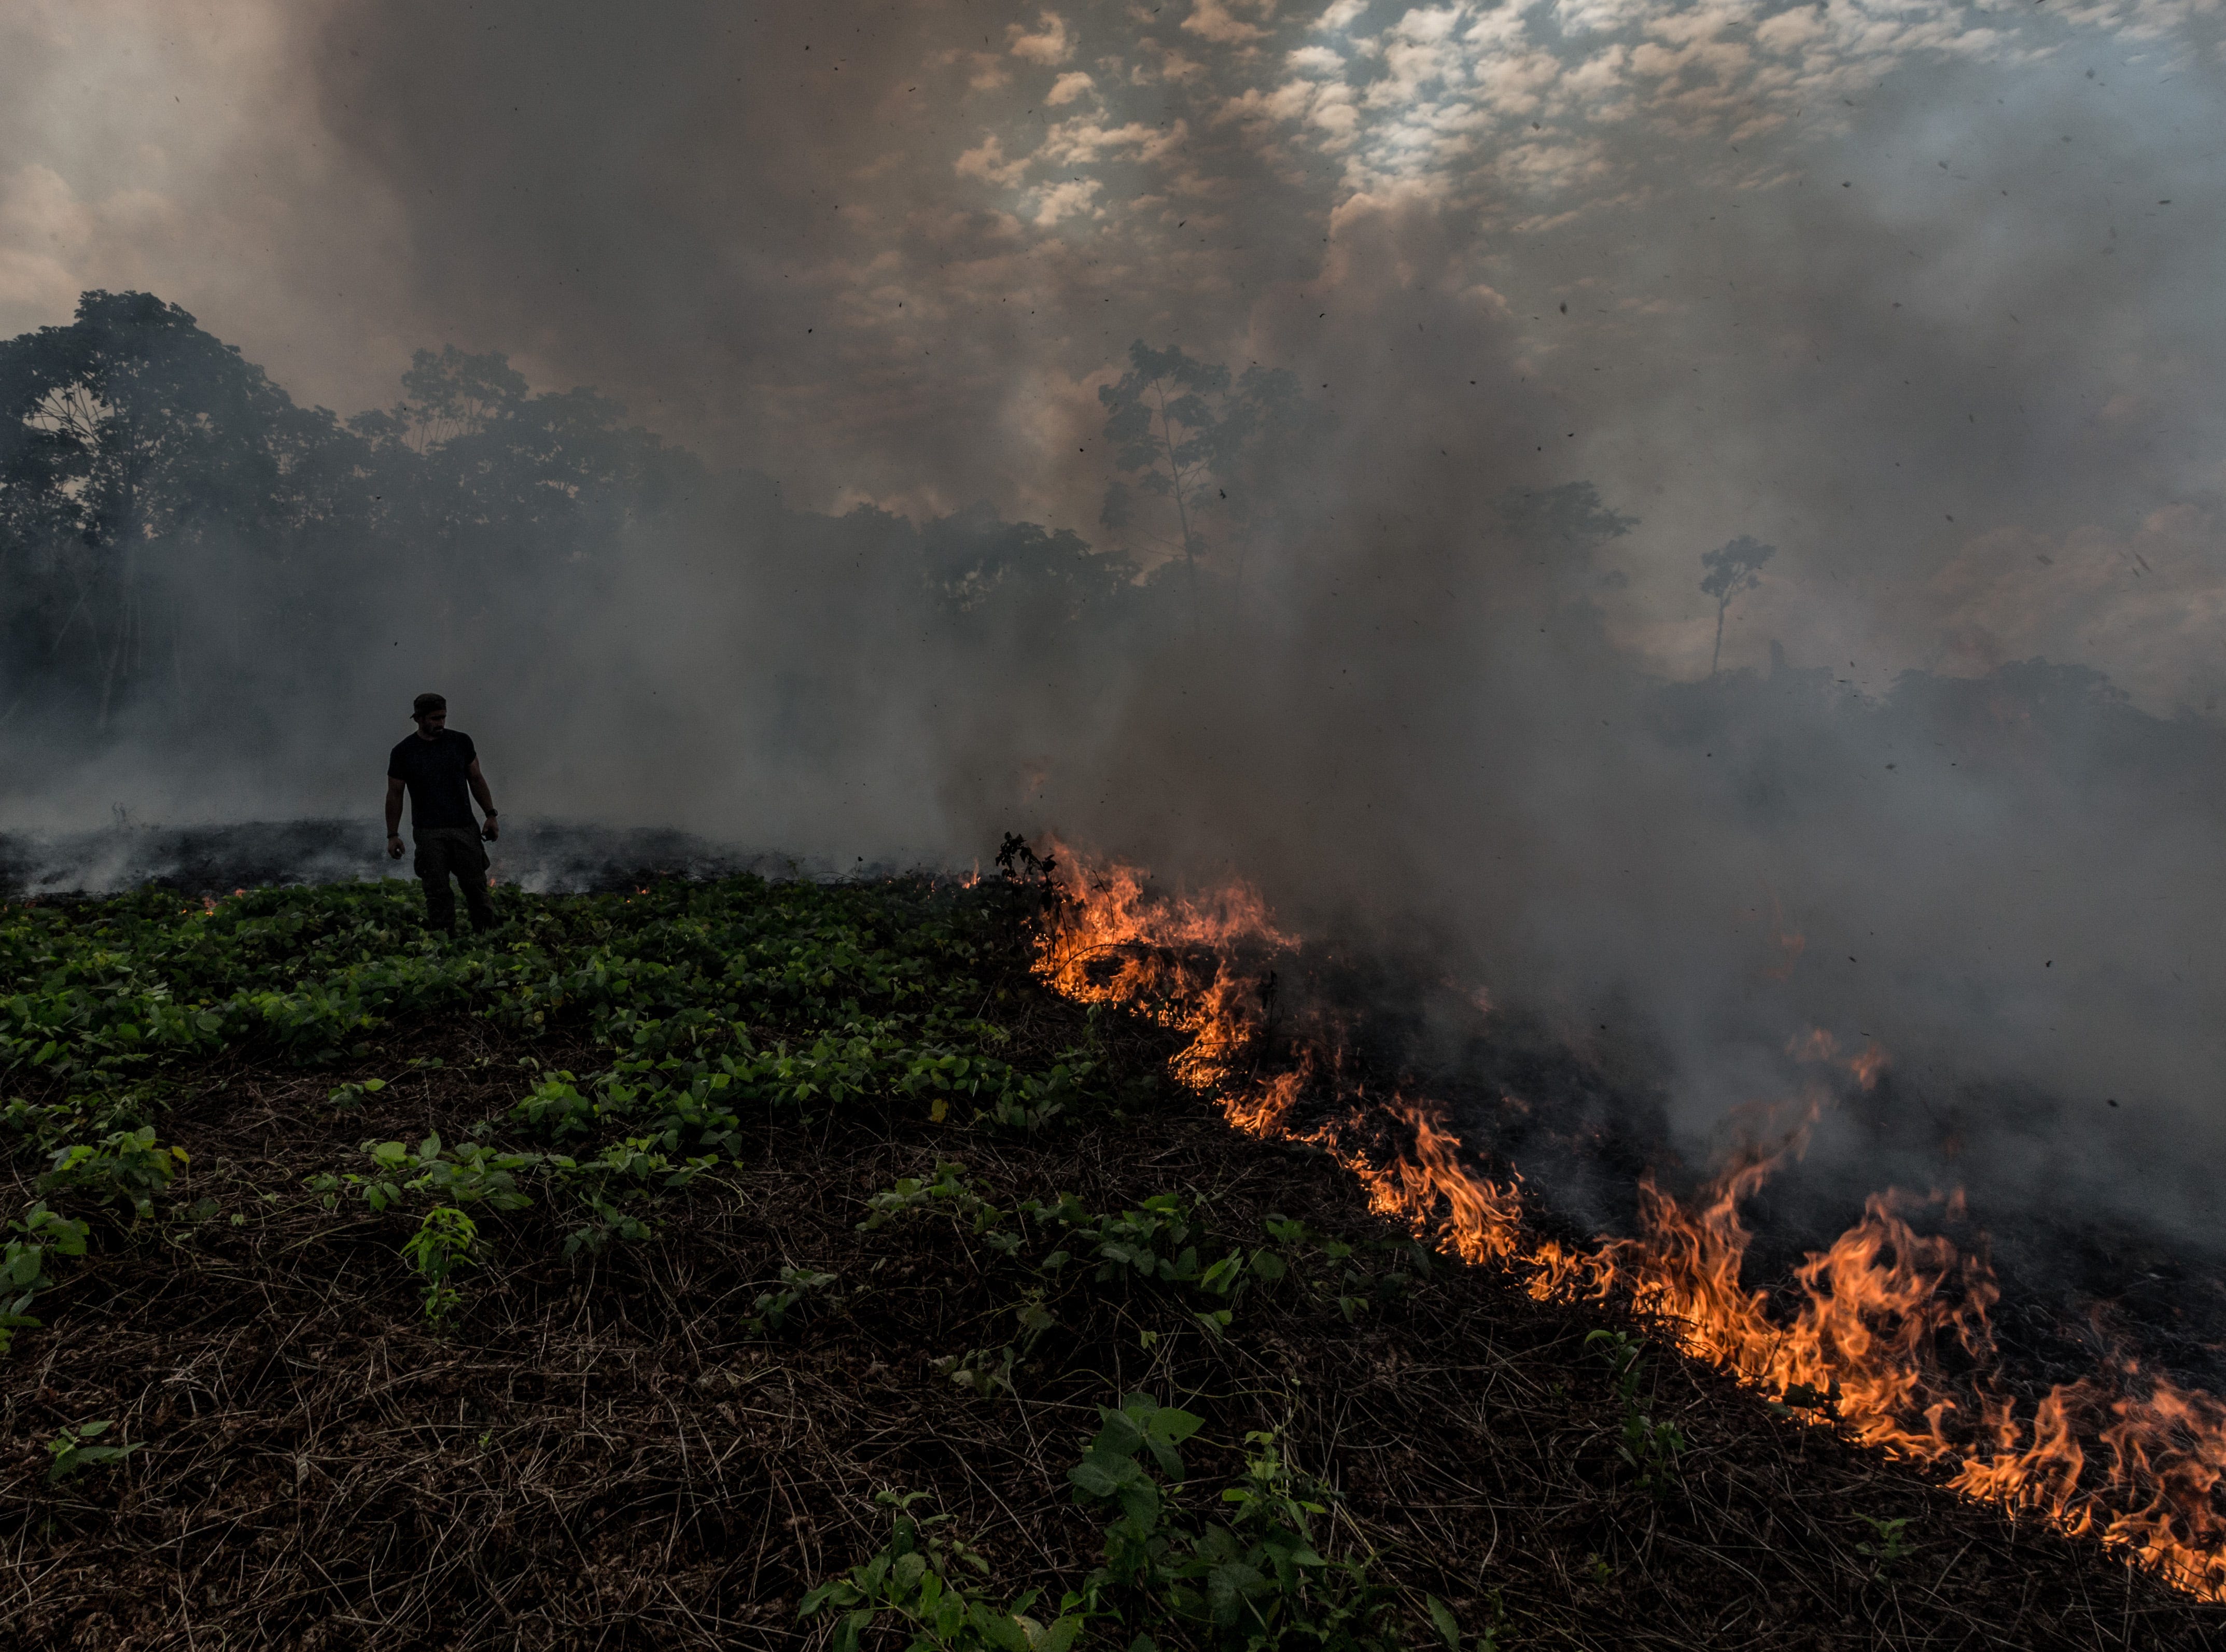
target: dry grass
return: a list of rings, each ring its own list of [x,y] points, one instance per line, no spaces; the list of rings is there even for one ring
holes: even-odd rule
[[[788,1647],[814,1639],[793,1621],[801,1592],[881,1544],[876,1489],[928,1490],[1011,1587],[1078,1579],[1097,1543],[1063,1480],[1100,1403],[1141,1387],[1206,1415],[1193,1473],[1227,1475],[1245,1428],[1282,1424],[1300,1463],[1341,1488],[1337,1539],[1407,1589],[1434,1592],[1507,1648],[2198,1648],[2226,1643],[2226,1613],[2188,1601],[2102,1552],[1961,1501],[1913,1472],[1777,1415],[1713,1372],[1670,1357],[1651,1362],[1657,1410],[1690,1439],[1680,1487],[1660,1502],[1634,1490],[1612,1452],[1619,1415],[1606,1369],[1580,1346],[1599,1312],[1533,1302],[1498,1276],[1445,1263],[1406,1306],[1350,1325],[1330,1306],[1255,1294],[1219,1344],[1154,1297],[1072,1293],[1012,1399],[976,1400],[934,1373],[932,1360],[1008,1339],[1015,1280],[950,1224],[929,1220],[856,1231],[867,1194],[953,1156],[1008,1200],[1071,1189],[1098,1210],[1173,1190],[1205,1205],[1219,1230],[1250,1237],[1270,1210],[1352,1236],[1383,1231],[1346,1175],[1315,1153],[1241,1138],[1188,1096],[1063,1125],[1033,1144],[863,1114],[813,1132],[772,1125],[743,1168],[671,1205],[655,1241],[568,1263],[546,1210],[490,1220],[496,1239],[448,1334],[428,1330],[398,1251],[406,1219],[323,1207],[300,1190],[305,1175],[346,1166],[361,1138],[460,1131],[516,1099],[519,1052],[469,1021],[425,1028],[374,1059],[440,1053],[448,1065],[382,1093],[372,1113],[334,1118],[323,1103],[334,1077],[248,1067],[212,1073],[164,1128],[194,1155],[187,1198],[214,1201],[210,1214],[112,1239],[38,1306],[49,1328],[23,1336],[0,1382],[0,1637],[22,1647]],[[780,1339],[752,1340],[742,1321],[784,1263],[836,1272],[841,1299]],[[60,1426],[99,1416],[145,1446],[124,1465],[48,1486],[44,1445]],[[1078,1011],[1034,994],[1014,1013],[1022,1041],[1071,1042]],[[1907,1517],[1908,1558],[1884,1572],[1857,1547],[1875,1534],[1864,1517]],[[1149,1029],[1123,1028],[1122,1060],[1142,1071],[1166,1054]]]

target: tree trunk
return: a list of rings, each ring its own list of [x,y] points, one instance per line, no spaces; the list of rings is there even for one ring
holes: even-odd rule
[[[1172,438],[1172,424],[1167,416],[1164,384],[1156,386],[1160,406],[1162,441],[1169,457],[1171,486],[1177,511],[1186,565],[1186,580],[1192,607],[1192,631],[1195,638],[1199,627],[1199,600],[1193,544],[1187,525],[1187,515],[1181,477]]]

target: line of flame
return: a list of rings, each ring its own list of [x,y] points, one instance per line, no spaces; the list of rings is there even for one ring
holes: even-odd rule
[[[1304,1047],[1297,1070],[1262,1077],[1249,1071],[1264,1026],[1262,975],[1244,963],[1293,949],[1257,893],[1238,882],[1196,896],[1153,896],[1141,869],[1117,863],[1087,864],[1062,851],[1052,873],[1064,899],[1042,933],[1036,969],[1052,987],[1073,999],[1124,1004],[1190,1036],[1171,1066],[1181,1083],[1218,1099],[1231,1125],[1251,1134],[1313,1141],[1359,1178],[1376,1211],[1399,1219],[1466,1262],[1513,1269],[1536,1298],[1619,1298],[1662,1325],[1682,1349],[1873,1447],[1949,1469],[1956,1490],[2044,1517],[2070,1534],[2094,1536],[2204,1600],[2226,1599],[2226,1525],[2216,1493],[2226,1467],[2226,1402],[2116,1357],[2096,1376],[2055,1388],[2025,1415],[2015,1398],[1988,1386],[1995,1354],[1988,1313],[2000,1295],[1987,1260],[1911,1227],[1904,1212],[1931,1202],[1892,1190],[1869,1198],[1862,1220],[1795,1269],[1797,1304],[1789,1320],[1739,1280],[1750,1236],[1738,1210],[1803,1132],[1748,1154],[1714,1180],[1691,1210],[1646,1179],[1640,1185],[1639,1236],[1572,1248],[1525,1229],[1521,1188],[1474,1174],[1440,1107],[1409,1097],[1353,1101],[1346,1113],[1301,1132],[1292,1117],[1301,1092],[1319,1088],[1333,1052]],[[1873,1045],[1846,1065],[1869,1089],[1885,1058]],[[1971,1368],[1959,1379],[1943,1369],[1937,1350],[1952,1337]],[[1384,1160],[1385,1129],[1403,1145]]]

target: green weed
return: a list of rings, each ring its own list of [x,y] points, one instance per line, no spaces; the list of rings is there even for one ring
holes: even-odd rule
[[[1643,1377],[1644,1340],[1625,1332],[1594,1330],[1585,1337],[1585,1346],[1597,1352],[1610,1367],[1624,1414],[1617,1451],[1621,1460],[1637,1473],[1637,1487],[1659,1498],[1679,1479],[1679,1458],[1689,1443],[1674,1424],[1655,1422],[1640,1401],[1638,1391]]]
[[[1300,1281],[1312,1296],[1332,1302],[1347,1322],[1353,1322],[1373,1306],[1383,1310],[1403,1299],[1418,1279],[1428,1278],[1431,1268],[1428,1247],[1409,1240],[1371,1240],[1360,1244],[1313,1229],[1302,1222],[1272,1214],[1262,1222],[1262,1231],[1271,1246],[1255,1251],[1249,1262],[1253,1272],[1266,1282],[1278,1282],[1288,1277]],[[1372,1273],[1360,1258],[1370,1252],[1389,1255],[1391,1265]]]
[[[149,1125],[132,1130],[111,1133],[96,1145],[81,1143],[64,1147],[54,1153],[50,1169],[38,1179],[41,1194],[69,1192],[126,1206],[135,1220],[152,1215],[154,1196],[168,1188],[175,1173],[189,1161],[185,1148],[158,1146],[154,1126]]]
[[[334,1088],[328,1092],[328,1103],[336,1111],[350,1111],[359,1110],[366,1096],[383,1091],[387,1081],[372,1077],[357,1083],[347,1083]]]
[[[452,1275],[461,1268],[477,1265],[472,1253],[479,1234],[471,1217],[457,1207],[442,1205],[429,1210],[403,1249],[404,1258],[424,1281],[423,1293],[425,1316],[437,1325],[445,1324],[460,1302],[460,1292],[450,1282]]]
[[[1434,1595],[1424,1595],[1425,1608],[1448,1652],[1462,1652],[1463,1639],[1457,1618],[1449,1608]],[[1499,1652],[1498,1635],[1504,1613],[1497,1591],[1491,1595],[1491,1620],[1481,1633],[1468,1641],[1469,1652]]]
[[[480,1143],[465,1143],[450,1149],[436,1132],[424,1139],[414,1150],[401,1141],[365,1142],[361,1147],[373,1165],[369,1175],[323,1173],[306,1179],[304,1187],[322,1196],[328,1209],[336,1207],[342,1189],[353,1191],[376,1213],[420,1197],[450,1204],[483,1204],[502,1211],[524,1208],[533,1202],[517,1187],[516,1174],[541,1164],[541,1155],[500,1153]]]
[[[1002,1606],[977,1582],[989,1569],[986,1560],[944,1528],[949,1516],[915,1517],[909,1510],[926,1494],[881,1492],[875,1500],[893,1509],[892,1534],[881,1550],[842,1578],[812,1589],[799,1604],[798,1620],[809,1620],[830,1609],[843,1614],[835,1630],[833,1652],[857,1652],[862,1634],[885,1617],[894,1618],[893,1627],[909,1636],[906,1652],[1067,1652],[1083,1626],[1084,1617],[1068,1604],[1047,1624],[1030,1615],[1041,1592],[1030,1589]]]
[[[1857,1552],[1872,1560],[1878,1573],[1882,1575],[1908,1557],[1912,1547],[1906,1540],[1905,1532],[1910,1523],[1910,1516],[1882,1518],[1864,1515],[1860,1516],[1872,1529],[1874,1541],[1862,1541],[1854,1545]]]
[[[1370,1580],[1365,1561],[1332,1561],[1317,1547],[1313,1525],[1327,1510],[1327,1491],[1290,1464],[1275,1430],[1248,1433],[1243,1474],[1219,1494],[1227,1521],[1192,1522],[1180,1504],[1186,1481],[1180,1448],[1203,1424],[1196,1415],[1138,1393],[1100,1411],[1101,1427],[1068,1476],[1078,1503],[1109,1507],[1103,1561],[1075,1599],[1081,1609],[1140,1630],[1174,1623],[1207,1646],[1232,1652],[1306,1644],[1325,1652],[1386,1652],[1396,1644],[1390,1592]]]
[[[61,1217],[41,1204],[35,1204],[23,1217],[10,1223],[4,1255],[0,1255],[0,1356],[10,1350],[16,1331],[36,1327],[41,1322],[27,1312],[39,1292],[51,1287],[54,1282],[46,1271],[49,1257],[76,1258],[86,1254],[89,1224]]]
[[[1021,1235],[1008,1226],[1010,1213],[986,1196],[988,1188],[969,1177],[964,1162],[950,1160],[937,1162],[932,1179],[901,1178],[890,1188],[867,1199],[868,1218],[856,1226],[859,1232],[873,1231],[902,1217],[935,1214],[947,1218],[962,1234],[979,1237],[987,1247],[1007,1257],[1017,1254],[1022,1242]]]
[[[778,1288],[758,1294],[754,1303],[752,1315],[743,1322],[746,1331],[755,1337],[782,1334],[800,1306],[838,1281],[836,1274],[784,1266],[780,1271]]]
[[[108,1431],[113,1425],[111,1420],[99,1420],[62,1429],[46,1446],[52,1458],[47,1475],[48,1484],[56,1484],[88,1468],[120,1461],[142,1447],[143,1441],[119,1445],[86,1445]]]
[[[1015,1346],[1008,1345],[1001,1349],[976,1348],[961,1356],[947,1356],[932,1362],[932,1369],[976,1398],[989,1398],[1014,1392],[1012,1375],[1018,1356]]]

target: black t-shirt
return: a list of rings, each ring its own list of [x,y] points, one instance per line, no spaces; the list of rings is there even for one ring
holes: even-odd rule
[[[413,833],[436,828],[476,826],[467,792],[467,772],[476,755],[471,737],[455,729],[445,729],[429,740],[413,734],[398,743],[391,752],[388,777],[404,780],[409,794]]]

